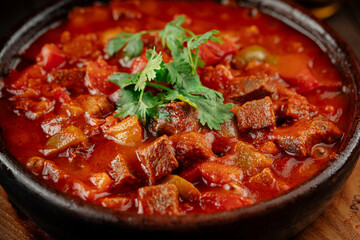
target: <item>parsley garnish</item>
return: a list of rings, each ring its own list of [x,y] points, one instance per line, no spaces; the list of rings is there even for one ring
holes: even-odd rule
[[[142,35],[150,33],[158,33],[164,47],[166,46],[170,51],[174,60],[166,64],[163,60],[161,52],[157,52],[155,48],[147,50],[147,56],[148,62],[145,68],[138,73],[129,73],[117,72],[110,76],[109,80],[121,87],[119,99],[115,117],[123,118],[129,115],[135,115],[141,120],[147,121],[149,117],[154,118],[166,117],[165,111],[166,107],[165,104],[176,100],[185,102],[198,110],[198,117],[200,122],[203,126],[207,125],[211,129],[220,129],[220,124],[228,121],[233,117],[233,113],[229,110],[234,106],[231,103],[223,104],[224,100],[221,93],[203,86],[197,73],[197,68],[203,64],[199,56],[199,46],[208,41],[212,41],[221,42],[220,38],[213,35],[220,33],[216,29],[200,35],[195,34],[189,30],[180,27],[185,21],[185,16],[181,15],[176,19],[168,23],[163,30],[144,31],[137,33],[121,33],[108,43],[107,48],[107,53],[112,56],[121,50],[125,56],[132,58],[140,55],[144,47],[141,38]],[[161,90],[158,94],[154,95],[148,90],[147,86]]]

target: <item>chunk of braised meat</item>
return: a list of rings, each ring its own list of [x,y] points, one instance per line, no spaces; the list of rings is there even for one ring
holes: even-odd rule
[[[279,119],[289,118],[294,119],[309,118],[312,111],[313,111],[313,107],[308,101],[305,97],[287,88],[277,84],[277,91],[273,98],[275,113]]]
[[[210,130],[209,128],[203,128],[198,132],[202,134],[203,134],[206,140],[211,146],[213,153],[218,156],[222,156],[226,154],[227,152],[231,151],[233,147],[236,143],[238,141],[239,133],[236,121],[235,119],[231,119],[227,122],[221,123],[220,126],[220,130],[216,130],[214,129]]]
[[[165,185],[149,186],[144,187],[138,189],[138,214],[148,214],[169,215],[180,215],[179,202],[179,193],[176,186],[173,184],[163,184]]]
[[[165,135],[162,136],[151,143],[147,146],[139,148],[136,151],[138,158],[141,163],[146,175],[147,175],[149,184],[153,184],[154,183],[161,178],[171,173],[175,169],[180,165],[174,155],[170,139]]]
[[[84,82],[85,72],[86,74],[85,68],[73,68],[71,69],[58,69],[51,71],[48,75],[48,81],[58,83],[63,87],[72,95],[77,96],[86,92],[83,86]]]
[[[261,75],[254,75],[242,77],[238,77],[234,78],[227,83],[226,92],[225,90],[224,96],[227,101],[232,101],[241,104],[245,103],[247,101],[255,100],[263,98],[267,96],[270,96],[276,92],[276,88],[266,73]]]
[[[128,164],[125,158],[120,154],[118,154],[110,163],[108,167],[109,168],[108,173],[113,180],[113,185],[115,189],[126,189],[126,187],[129,187],[140,183],[140,179],[135,176],[128,165]]]
[[[232,153],[216,159],[215,161],[223,163],[230,165],[234,165],[240,167],[243,171],[246,176],[252,176],[260,172],[264,168],[269,166],[273,163],[272,159],[260,152],[254,147],[246,142],[238,141],[234,148],[234,150]]]
[[[276,118],[273,109],[273,105],[271,100],[268,96],[264,98],[259,100],[255,100],[247,102],[244,105],[240,106],[235,105],[232,110],[236,117],[237,121],[238,127],[240,131],[262,129],[262,128],[273,127],[276,125]]]
[[[212,151],[211,146],[206,140],[202,134],[195,132],[189,132],[187,133],[182,133],[176,134],[170,137],[169,138],[173,147],[175,156],[177,160],[181,166],[188,167],[198,162],[207,161],[215,157],[214,153]]]
[[[173,101],[173,102],[166,104],[166,110],[169,115],[165,117],[154,120],[149,124],[149,130],[155,135],[163,135],[161,134],[172,135],[178,133],[184,132],[199,131],[200,125],[198,118],[198,114],[197,110],[188,104],[184,102],[177,102]]]
[[[289,153],[299,156],[304,156],[311,155],[312,147],[317,144],[323,142],[331,144],[337,141],[342,137],[343,133],[335,124],[320,115],[312,119],[300,119],[292,124],[288,126],[283,126],[276,128],[273,132],[269,137],[270,139],[275,141],[281,148]]]
[[[104,117],[113,112],[114,110],[114,106],[110,103],[108,101],[106,97],[101,95],[92,95],[88,94],[90,95],[81,95],[74,100],[74,104],[80,107],[91,117]]]

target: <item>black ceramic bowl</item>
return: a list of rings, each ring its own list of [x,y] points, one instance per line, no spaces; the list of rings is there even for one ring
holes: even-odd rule
[[[345,42],[331,29],[324,23],[314,19],[309,13],[295,5],[289,5],[278,0],[267,1],[257,0],[243,0],[238,4],[257,8],[289,25],[311,38],[330,58],[337,67],[344,80],[349,87],[352,101],[352,121],[347,134],[340,149],[340,155],[336,160],[331,162],[318,174],[292,190],[267,201],[261,202],[251,206],[224,212],[200,215],[178,216],[156,216],[140,215],[115,211],[91,204],[62,193],[37,178],[14,158],[12,154],[7,150],[4,138],[0,135],[0,182],[14,204],[41,228],[54,237],[68,239],[105,239],[105,237],[118,238],[130,236],[168,238],[195,236],[220,237],[230,237],[234,239],[286,239],[294,235],[303,229],[320,215],[334,197],[339,193],[353,169],[358,159],[360,131],[359,93],[360,67],[355,55]],[[0,77],[6,75],[10,69],[16,67],[18,60],[17,54],[42,32],[54,24],[66,18],[68,11],[76,6],[91,5],[92,0],[64,0],[51,5],[29,19],[10,36],[6,40],[0,50]]]

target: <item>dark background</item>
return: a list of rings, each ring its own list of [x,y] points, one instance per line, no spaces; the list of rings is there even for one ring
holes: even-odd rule
[[[345,1],[341,10],[336,14],[330,18],[326,20],[345,40],[353,49],[360,59],[360,0],[343,0]],[[52,2],[58,1],[60,0],[0,0],[0,38],[4,38],[9,33],[11,29],[15,27],[19,22],[30,14],[44,6]]]

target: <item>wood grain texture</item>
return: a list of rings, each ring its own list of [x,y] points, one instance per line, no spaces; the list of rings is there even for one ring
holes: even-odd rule
[[[360,239],[360,160],[340,194],[334,199],[330,205],[318,219],[297,236],[293,240],[331,240],[335,239],[358,240]]]
[[[316,221],[295,237],[292,240],[359,240],[360,238],[360,160],[357,165],[342,191],[333,201],[325,211]],[[4,190],[0,186],[0,240],[53,240],[44,233],[34,224],[30,221],[22,214],[15,209],[9,201]]]

